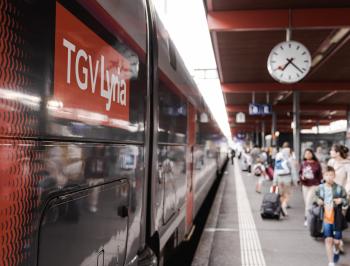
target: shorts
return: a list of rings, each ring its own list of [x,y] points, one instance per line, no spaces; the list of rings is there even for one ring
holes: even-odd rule
[[[325,238],[329,237],[337,240],[341,240],[342,238],[342,231],[334,231],[334,224],[323,223],[323,233]]]

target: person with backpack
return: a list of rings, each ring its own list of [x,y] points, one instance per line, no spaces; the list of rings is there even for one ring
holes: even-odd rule
[[[307,226],[307,218],[309,209],[312,207],[313,199],[316,190],[318,186],[321,182],[323,178],[322,173],[321,166],[319,162],[312,149],[306,149],[304,152],[304,156],[303,161],[300,168],[299,175],[299,181],[302,186],[303,197],[305,205],[305,218],[304,225]]]
[[[342,212],[342,208],[348,206],[347,194],[344,188],[335,182],[336,177],[336,173],[333,167],[328,166],[324,174],[325,183],[319,185],[315,192],[315,197],[316,195],[318,205],[323,206],[323,213],[322,217],[323,221],[323,232],[325,240],[326,251],[329,264],[327,266],[334,266],[339,260],[340,256],[340,242],[342,238],[342,231],[346,228],[347,224],[344,217]]]
[[[293,181],[293,175],[295,172],[294,166],[291,155],[291,149],[288,147],[283,147],[279,153],[277,153],[275,161],[274,175],[273,182],[273,186],[277,186],[280,194],[281,204],[283,213],[286,217],[287,213],[287,208],[291,193],[291,188]]]
[[[253,172],[256,177],[258,177],[258,179],[256,183],[256,191],[257,193],[261,193],[261,189],[264,181],[266,177],[266,169],[262,162],[262,160],[261,158],[257,158],[256,163],[253,168]]]

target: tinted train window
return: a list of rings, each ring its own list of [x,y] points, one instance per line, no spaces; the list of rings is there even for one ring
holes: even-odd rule
[[[4,25],[3,30],[9,38],[5,40],[9,48],[0,51],[2,58],[7,58],[8,66],[0,65],[8,71],[0,71],[0,123],[4,126],[0,127],[0,136],[28,136],[46,138],[59,137],[98,140],[127,141],[144,141],[144,130],[146,87],[146,20],[143,0],[131,1],[127,0],[115,1],[100,0],[96,1],[72,1],[68,0],[54,1],[18,1],[2,0],[5,8],[0,11],[0,16],[9,20]]]
[[[187,118],[187,106],[186,101],[172,91],[162,82],[160,82],[159,91],[159,130],[158,128],[159,136],[159,142],[172,143],[186,143]]]

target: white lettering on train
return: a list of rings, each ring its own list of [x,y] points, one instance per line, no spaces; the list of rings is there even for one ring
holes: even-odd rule
[[[78,86],[81,90],[86,90],[90,87],[92,93],[95,94],[96,90],[97,76],[100,75],[100,96],[107,99],[106,108],[107,112],[111,109],[112,101],[125,107],[127,102],[126,85],[126,81],[121,78],[121,68],[119,65],[114,73],[110,73],[110,69],[105,69],[105,58],[102,54],[99,60],[94,61],[91,55],[87,54],[83,49],[79,49],[76,54],[75,60],[72,60],[73,56],[77,49],[76,45],[64,38],[63,39],[63,45],[67,50],[67,78],[66,80],[67,84],[71,84],[72,80],[71,75],[72,63],[75,64],[75,79]],[[106,82],[108,86],[104,86]]]

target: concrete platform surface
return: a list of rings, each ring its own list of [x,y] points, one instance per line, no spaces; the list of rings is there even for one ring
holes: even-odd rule
[[[300,187],[294,187],[288,217],[280,220],[262,220],[260,216],[260,207],[263,195],[271,187],[271,182],[266,181],[263,187],[263,193],[259,194],[255,192],[256,177],[246,172],[241,172],[236,159],[235,166],[229,164],[226,173],[223,177],[214,202],[193,261],[191,266],[240,266],[328,266],[323,239],[315,239],[309,236],[308,230],[304,225],[304,205]],[[344,239],[346,254],[341,257],[338,266],[350,266],[350,229],[344,232]]]

